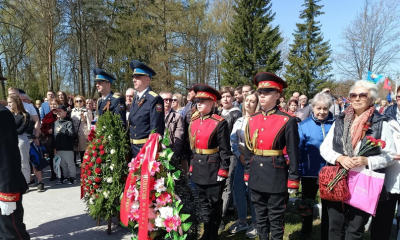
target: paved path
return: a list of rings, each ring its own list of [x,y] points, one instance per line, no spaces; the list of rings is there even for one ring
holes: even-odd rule
[[[23,205],[25,210],[24,219],[27,229],[32,239],[55,239],[66,240],[68,239],[81,240],[126,239],[131,239],[130,231],[123,227],[119,226],[119,221],[113,217],[112,234],[107,236],[107,222],[101,222],[101,226],[97,227],[96,222],[86,213],[84,202],[80,199],[80,187],[79,183],[75,185],[56,185],[54,181],[49,181],[50,173],[49,166],[44,171],[44,176],[45,192],[36,192],[36,186],[31,187],[28,194],[23,195]],[[77,167],[77,173],[81,172]]]

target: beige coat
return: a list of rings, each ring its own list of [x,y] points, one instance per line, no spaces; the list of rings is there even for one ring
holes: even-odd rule
[[[85,151],[86,148],[88,143],[87,137],[88,137],[90,130],[92,118],[92,113],[85,107],[79,109],[77,108],[73,108],[71,112],[71,117],[74,125],[74,129],[75,133],[78,132],[79,142],[80,143],[74,146],[74,151]],[[79,125],[79,130],[78,128]]]
[[[165,129],[169,131],[170,148],[172,149],[175,154],[175,156],[180,156],[183,145],[183,136],[184,132],[183,121],[181,115],[174,110],[172,108],[169,113],[165,117]]]

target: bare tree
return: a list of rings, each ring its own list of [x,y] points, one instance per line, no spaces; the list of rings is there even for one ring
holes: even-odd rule
[[[393,63],[398,60],[398,54],[400,50],[400,46],[399,42],[400,36],[400,13],[399,9],[400,1],[396,0],[380,0],[373,3],[369,0],[365,0],[365,3],[361,12],[357,14],[356,18],[343,30],[342,36],[344,43],[340,45],[343,51],[334,55],[334,60],[341,72],[349,77],[360,79],[365,79],[368,71],[379,73],[384,73],[389,64]]]

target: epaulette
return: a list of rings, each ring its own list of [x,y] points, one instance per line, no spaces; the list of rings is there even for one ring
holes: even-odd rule
[[[117,95],[113,95],[113,97],[117,99],[121,97]]]
[[[148,93],[154,97],[157,97],[159,95],[153,91],[149,91]]]
[[[212,114],[211,119],[212,117],[215,121],[216,120],[220,122],[224,120],[224,118],[216,114]]]
[[[194,111],[196,112],[192,113],[191,117],[191,121],[193,121],[199,118],[200,118],[200,113],[198,111]]]

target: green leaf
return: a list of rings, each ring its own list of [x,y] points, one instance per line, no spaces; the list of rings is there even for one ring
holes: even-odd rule
[[[176,240],[178,240],[179,236],[177,232],[175,230],[173,234],[173,239]]]
[[[190,228],[192,224],[192,222],[187,222],[189,223],[182,223],[181,227],[182,225],[182,229],[184,232],[188,231],[189,227]]]
[[[155,195],[157,197],[159,197],[161,194],[162,193],[156,192]]]
[[[181,172],[179,169],[177,172],[176,170],[173,174],[174,179],[179,179]]]
[[[181,214],[180,216],[181,222],[185,222],[190,216],[190,214]]]
[[[120,204],[117,208],[116,206],[116,210],[119,211],[120,211]]]

